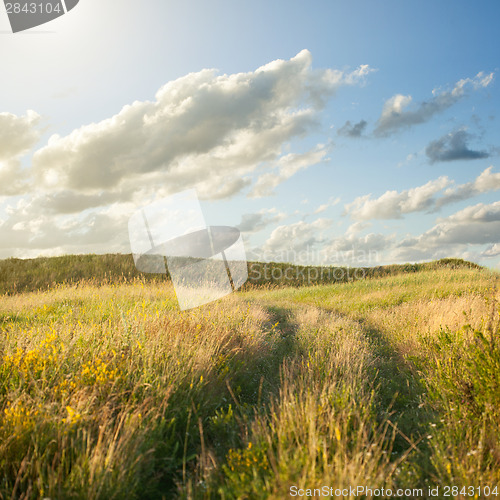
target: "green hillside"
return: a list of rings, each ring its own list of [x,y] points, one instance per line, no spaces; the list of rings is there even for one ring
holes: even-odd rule
[[[13,258],[0,260],[0,294],[42,290],[46,290],[60,284],[68,284],[86,281],[97,285],[115,283],[122,283],[139,278],[145,282],[162,282],[169,278],[169,276],[143,273],[137,271],[131,254],[107,254],[103,255],[87,254],[84,255],[70,255],[58,257],[44,257],[33,259],[19,259]],[[408,272],[414,272],[426,269],[449,268],[481,268],[476,264],[458,259],[443,259],[429,263],[394,265],[365,268],[298,266],[286,263],[264,263],[252,262],[248,263],[249,281],[247,286],[269,284],[299,286],[310,284],[343,282],[360,277],[376,277]]]

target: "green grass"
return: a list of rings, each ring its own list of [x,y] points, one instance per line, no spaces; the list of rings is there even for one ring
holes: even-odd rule
[[[19,259],[13,258],[0,260],[0,295],[51,289],[61,284],[70,284],[88,282],[95,285],[124,283],[136,279],[151,283],[156,283],[168,280],[170,276],[140,273],[136,268],[131,254],[108,254],[102,255],[86,254],[84,255],[69,255],[58,257],[42,257],[34,259]],[[345,282],[359,277],[368,278],[444,268],[450,269],[459,268],[477,269],[481,266],[458,259],[440,259],[442,260],[421,264],[409,264],[361,268],[298,266],[285,263],[268,263],[248,262],[249,279],[244,289],[256,286],[301,286],[313,284]]]
[[[220,301],[192,310],[178,312],[173,285],[164,277],[147,280],[134,274],[133,269],[119,265],[122,256],[48,259],[28,262],[3,261],[0,319],[0,498],[150,499],[165,498],[286,498],[292,485],[301,488],[368,486],[372,488],[422,488],[426,498],[429,486],[459,486],[458,498],[467,498],[461,487],[497,486],[500,478],[500,348],[498,274],[454,259],[417,266],[393,266],[370,271],[369,278],[350,282],[289,287],[282,282],[254,283]],[[10,271],[22,285],[7,291]],[[73,258],[76,272],[69,272]]]

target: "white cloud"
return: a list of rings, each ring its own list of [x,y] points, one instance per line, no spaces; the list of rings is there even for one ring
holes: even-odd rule
[[[340,203],[340,197],[335,197],[337,198],[330,197],[327,203],[322,204],[312,213],[316,215],[323,212],[327,210],[327,209]]]
[[[318,123],[318,113],[339,86],[359,84],[371,70],[365,65],[350,73],[332,70],[312,70],[311,54],[305,49],[292,59],[274,61],[252,72],[218,76],[214,70],[205,70],[182,77],[163,86],[152,101],[138,101],[126,106],[116,115],[99,123],[85,125],[65,137],[53,136],[45,147],[36,152],[32,161],[37,182],[49,189],[73,190],[88,193],[128,190],[132,186],[165,186],[166,191],[173,192],[196,186],[204,198],[230,197],[251,183],[250,174],[263,163],[278,162],[279,172],[267,180],[274,186],[305,166],[293,154],[280,158],[282,146],[293,138],[304,135]],[[265,179],[259,181],[255,192],[263,192]]]
[[[305,153],[288,153],[290,141],[305,136],[319,125],[321,111],[340,86],[361,84],[371,69],[363,65],[350,73],[331,69],[313,69],[311,54],[306,50],[289,60],[277,60],[248,73],[220,75],[214,70],[204,70],[186,75],[161,87],[151,101],[134,101],[112,117],[97,123],[86,124],[65,136],[53,135],[44,147],[34,153],[31,168],[22,169],[18,157],[31,149],[40,137],[36,127],[40,118],[34,111],[19,118],[5,113],[0,115],[0,195],[32,191],[32,196],[7,210],[5,221],[0,227],[0,254],[23,256],[49,252],[54,248],[59,252],[128,251],[127,219],[135,206],[195,186],[201,199],[228,198],[252,186],[257,178],[256,192],[263,192],[270,186],[274,187],[303,169],[326,159],[327,147],[320,145]],[[261,213],[257,219],[241,221],[256,227],[279,222],[283,214]]]
[[[277,227],[262,247],[252,249],[249,253],[253,259],[264,261],[272,260],[282,262],[290,262],[303,265],[323,265],[366,266],[380,264],[383,256],[392,250],[395,244],[395,235],[387,235],[376,233],[360,234],[366,229],[370,227],[369,223],[356,222],[349,227],[344,235],[331,237],[328,233],[332,226],[332,221],[325,219],[318,219],[310,223],[302,221]]]
[[[409,237],[400,242],[394,256],[399,260],[409,259],[418,260],[440,258],[444,256],[454,256],[467,251],[470,245],[494,245],[489,249],[494,249],[500,241],[500,201],[489,204],[481,203],[467,207],[445,218],[439,219],[434,227],[417,237]]]
[[[489,166],[472,182],[466,183],[455,187],[451,187],[445,190],[442,197],[439,198],[436,202],[436,210],[447,204],[464,200],[471,198],[474,196],[491,191],[495,191],[500,190],[500,173],[492,173],[493,166]]]
[[[399,192],[394,190],[387,191],[378,198],[372,199],[371,194],[358,197],[352,202],[345,205],[344,215],[348,215],[354,219],[361,220],[384,219],[401,219],[404,214],[421,211],[434,212],[448,204],[466,200],[483,193],[500,190],[500,173],[492,173],[493,165],[483,171],[474,181],[452,187],[453,181],[444,176],[420,186]]]
[[[412,97],[408,95],[397,94],[386,101],[374,132],[376,136],[386,136],[402,129],[426,122],[435,115],[444,111],[452,106],[468,94],[468,86],[475,90],[487,87],[493,80],[494,74],[492,73],[485,75],[482,71],[473,78],[468,78],[458,81],[450,91],[440,91],[434,90],[432,99],[417,104],[413,109],[408,109],[412,101]]]
[[[393,248],[395,241],[395,235],[387,235],[379,233],[375,233],[361,234],[364,230],[369,228],[372,224],[364,222],[356,222],[349,226],[344,235],[333,237],[329,241],[320,252],[321,258],[321,262],[326,265],[361,266],[370,266],[380,264],[384,254]]]
[[[298,154],[294,153],[288,154],[280,158],[277,163],[277,172],[268,172],[260,176],[250,194],[250,196],[257,197],[269,196],[273,194],[274,188],[294,175],[299,171],[310,167],[327,160],[325,157],[328,151],[325,146],[320,145],[315,148],[305,153]]]
[[[443,176],[435,180],[428,182],[424,185],[399,192],[394,190],[386,192],[377,199],[372,199],[370,195],[358,197],[351,203],[345,205],[345,214],[350,215],[354,219],[362,220],[379,219],[397,219],[402,218],[403,214],[420,211],[432,208],[435,203],[435,195],[444,188],[452,183],[447,177]]]
[[[10,196],[20,194],[27,190],[27,178],[26,171],[22,169],[19,160],[15,159],[8,161],[0,161],[0,196]]]
[[[40,116],[33,111],[28,110],[25,116],[18,116],[7,112],[0,113],[0,195],[15,195],[27,190],[27,172],[21,168],[20,158],[30,150],[40,138],[41,131],[37,127],[40,121]]]
[[[10,206],[7,211],[9,217],[0,228],[0,258],[5,258],[10,256],[23,257],[33,257],[39,255],[52,255],[57,248],[56,254],[67,253],[87,253],[130,252],[128,241],[127,226],[128,218],[133,210],[133,206],[122,206],[116,205],[97,212],[84,214],[79,216],[55,216],[50,214],[37,212],[37,206],[23,199],[14,206]]]
[[[495,257],[499,255],[500,255],[500,243],[496,243],[496,244],[490,246],[488,249],[483,252],[482,253],[483,256],[488,257]]]
[[[287,215],[274,208],[270,209],[263,209],[256,213],[248,214],[243,214],[240,222],[237,227],[239,228],[241,232],[250,233],[254,233],[262,230],[272,224],[282,221]]]
[[[40,116],[32,110],[28,110],[25,116],[17,116],[13,114],[4,112],[0,114],[0,161],[7,161],[22,155],[30,150],[36,143],[39,139],[40,135],[40,131],[36,128],[40,120]]]
[[[310,251],[315,245],[324,241],[324,237],[323,232],[331,226],[331,220],[320,218],[310,223],[302,221],[286,225],[279,226],[273,230],[270,236],[261,249],[263,258],[265,260],[297,261],[297,254],[301,252]]]
[[[322,256],[322,262],[327,265],[331,264],[355,266],[369,266],[380,265],[383,261],[385,253],[390,251],[394,245],[395,239],[393,235],[388,236],[380,233],[370,233],[363,236],[358,236],[352,235],[337,238],[321,252]]]
[[[500,238],[500,201],[489,204],[479,203],[475,205],[467,207],[446,218],[440,219],[438,224],[426,234],[436,240],[443,241],[465,243],[496,243]],[[494,230],[493,227],[498,227],[498,230]],[[466,227],[467,231],[463,231]]]

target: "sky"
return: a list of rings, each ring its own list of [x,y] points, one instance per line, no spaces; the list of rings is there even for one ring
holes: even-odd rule
[[[0,15],[0,259],[90,253],[131,253],[128,220],[137,210],[185,190],[196,189],[206,224],[239,227],[249,260],[285,261],[303,264],[375,265],[425,261],[447,257],[464,258],[492,268],[500,268],[500,96],[497,24],[500,17],[500,3],[495,0],[385,1],[362,0],[260,1],[81,0],[74,9],[52,22],[13,35],[3,4]]]

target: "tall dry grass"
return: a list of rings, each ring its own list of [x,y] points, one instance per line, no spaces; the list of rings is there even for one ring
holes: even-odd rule
[[[248,306],[236,297],[200,310],[181,313],[175,308],[173,289],[167,285],[150,285],[137,282],[119,286],[61,288],[47,292],[5,298],[2,304],[0,391],[0,493],[3,498],[156,498],[163,493],[167,499],[199,450],[199,422],[231,403],[226,381],[235,382],[234,391],[249,397],[257,390],[259,380],[252,381],[251,367],[266,358],[273,343],[263,325],[266,313],[257,305]]]

